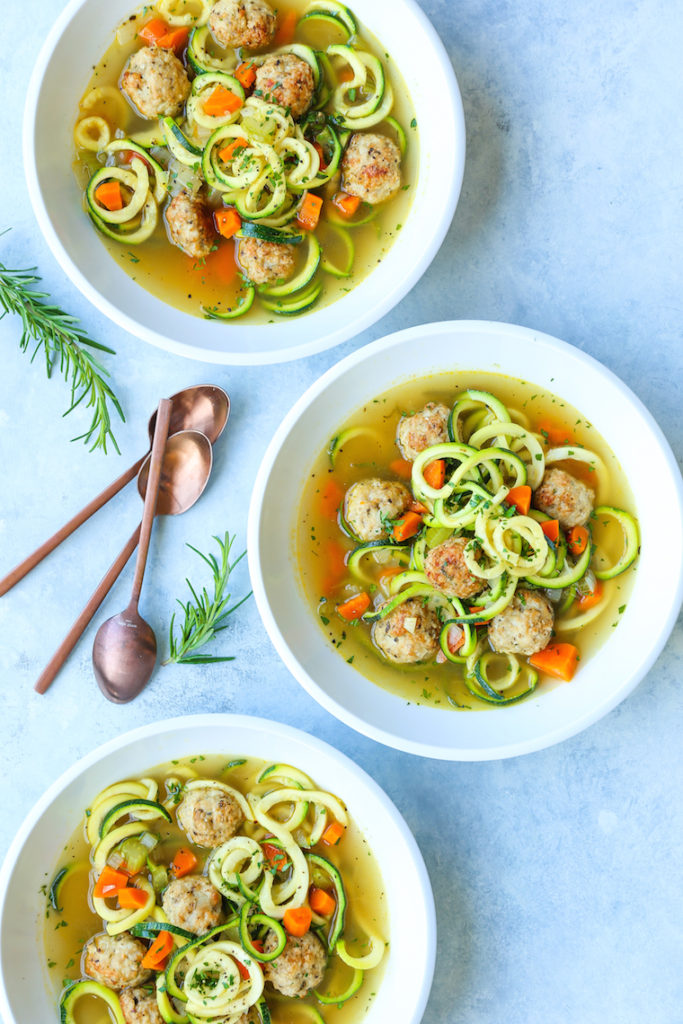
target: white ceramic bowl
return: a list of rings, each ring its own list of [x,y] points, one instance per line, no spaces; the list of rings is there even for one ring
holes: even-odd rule
[[[397,1020],[404,1024],[419,1024],[426,1004],[433,975],[436,947],[436,925],[434,903],[426,868],[412,834],[392,802],[368,775],[335,749],[301,731],[260,718],[219,714],[171,719],[132,731],[102,746],[78,762],[49,788],[26,818],[7,855],[0,874],[0,1015],[6,1024],[50,1024],[58,1021],[57,997],[49,988],[45,971],[41,929],[44,923],[45,897],[40,891],[93,795],[111,782],[140,773],[159,763],[199,753],[232,753],[295,764],[344,800],[378,860],[388,899],[391,949],[382,983],[363,1024],[378,1024]]]
[[[683,484],[673,455],[657,424],[635,395],[607,369],[583,352],[539,332],[504,324],[461,321],[414,327],[372,343],[335,365],[303,395],[282,423],[264,456],[250,506],[248,543],[251,577],[258,608],[273,643],[292,674],[322,706],[350,726],[379,741],[416,754],[452,760],[498,759],[540,749],[573,735],[599,719],[628,695],[651,667],[673,627],[683,594]],[[612,448],[634,490],[643,544],[633,592],[619,625],[571,682],[507,708],[461,713],[411,705],[368,681],[331,648],[301,588],[293,550],[294,519],[305,478],[316,456],[353,411],[402,380],[452,370],[488,371],[525,379],[569,401],[587,417]],[[666,556],[662,557],[661,531],[666,521]]]
[[[28,90],[24,129],[24,159],[29,191],[38,223],[55,257],[77,287],[104,314],[131,333],[168,351],[213,363],[262,364],[307,356],[342,342],[370,326],[394,306],[422,276],[437,252],[453,217],[462,182],[465,154],[465,130],[462,104],[455,76],[442,42],[415,0],[354,0],[352,6],[360,21],[381,40],[403,75],[414,103],[419,127],[420,169],[410,213],[389,253],[360,285],[332,304],[298,318],[282,318],[276,323],[257,326],[211,322],[176,310],[138,286],[110,256],[82,208],[82,197],[71,170],[73,155],[72,131],[78,102],[87,84],[90,70],[111,43],[116,25],[137,6],[135,0],[71,0],[55,23],[39,55]]]

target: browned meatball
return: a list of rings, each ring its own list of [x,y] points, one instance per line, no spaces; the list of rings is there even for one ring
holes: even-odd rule
[[[351,530],[363,542],[387,537],[386,520],[393,520],[400,516],[412,501],[412,497],[408,489],[401,483],[385,481],[375,477],[355,483],[347,492],[345,500],[345,518]]]
[[[443,543],[430,550],[425,560],[425,573],[433,586],[450,597],[469,598],[481,592],[484,588],[485,582],[471,573],[465,561],[464,550],[470,542],[469,538],[462,538],[451,537]]]
[[[206,258],[216,245],[216,236],[211,212],[202,200],[181,192],[172,199],[166,210],[166,220],[171,241],[187,255],[198,260]]]
[[[114,936],[105,933],[96,936],[87,943],[84,952],[83,970],[85,974],[112,989],[120,989],[130,986],[137,986],[145,982],[153,972],[142,967],[142,961],[147,951],[145,945],[127,932]]]
[[[595,494],[593,490],[563,470],[555,468],[547,469],[541,483],[534,494],[534,506],[553,518],[559,520],[561,526],[566,529],[579,525],[585,525],[592,514]]]
[[[225,47],[257,49],[270,45],[273,40],[276,29],[276,15],[265,0],[218,0],[212,9],[208,23],[211,31],[218,42]]]
[[[126,1024],[165,1024],[158,1007],[156,993],[151,989],[143,987],[129,988],[120,994],[120,1006]]]
[[[130,57],[121,79],[121,88],[129,97],[141,115],[146,118],[153,119],[163,116],[175,117],[179,114],[190,92],[190,83],[183,64],[171,51],[155,47],[143,47]]]
[[[247,238],[240,241],[238,249],[238,260],[247,278],[256,285],[269,284],[288,279],[292,274],[296,265],[295,247],[291,245],[273,242],[262,241],[254,238]]]
[[[346,192],[374,205],[388,200],[397,194],[401,186],[401,157],[399,149],[393,141],[385,136],[373,133],[356,133],[351,137],[342,161],[343,187]]]
[[[525,589],[518,589],[515,594],[511,603],[498,615],[491,620],[488,630],[488,638],[494,650],[500,653],[509,653],[528,656],[543,650],[551,640],[554,623],[554,613],[549,600],[541,593]]]
[[[301,117],[308,109],[312,101],[315,88],[313,73],[310,66],[305,61],[291,53],[269,55],[256,71],[255,88],[255,95],[288,109],[294,119]]]
[[[390,661],[407,664],[422,662],[431,658],[438,652],[441,624],[437,614],[418,598],[410,598],[373,625],[372,636],[377,647]]]
[[[190,840],[197,845],[210,848],[216,847],[233,837],[244,821],[244,814],[239,804],[231,794],[221,789],[210,787],[190,789],[183,798],[177,809],[177,821]]]
[[[263,964],[265,978],[283,995],[291,997],[301,997],[319,984],[323,977],[326,965],[326,955],[324,947],[316,935],[309,931],[301,937],[289,936],[284,951],[273,961]],[[263,946],[267,954],[277,947],[276,936],[270,931]]]
[[[397,430],[397,444],[405,459],[412,461],[426,448],[436,444],[449,441],[447,426],[450,411],[444,405],[428,402],[422,410],[410,416],[403,416],[399,422]]]
[[[171,924],[199,935],[205,933],[222,922],[222,896],[205,876],[191,875],[171,881],[162,894],[162,906]]]

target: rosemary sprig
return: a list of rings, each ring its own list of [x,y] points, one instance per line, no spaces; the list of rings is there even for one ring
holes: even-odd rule
[[[86,444],[92,441],[90,450],[101,449],[106,453],[108,438],[118,453],[119,449],[111,427],[110,403],[124,422],[125,418],[118,399],[105,379],[109,374],[90,349],[115,354],[113,350],[91,339],[78,325],[78,319],[65,312],[58,306],[46,301],[50,296],[31,287],[41,280],[35,272],[37,268],[9,269],[0,262],[0,320],[10,312],[21,317],[23,329],[19,347],[25,352],[36,342],[31,358],[32,363],[42,345],[44,352],[48,379],[56,365],[71,388],[71,402],[65,417],[85,400],[85,407],[93,409],[91,425],[87,431],[73,440],[83,440]]]
[[[185,603],[178,599],[178,603],[183,610],[184,618],[179,637],[174,636],[175,612],[172,617],[169,632],[170,655],[164,664],[204,664],[231,661],[235,657],[193,653],[211,640],[219,632],[227,628],[229,616],[251,596],[251,591],[236,604],[228,609],[231,594],[224,594],[230,574],[247,552],[243,552],[231,565],[229,560],[231,548],[235,539],[226,532],[223,539],[214,535],[220,550],[220,562],[213,553],[206,555],[191,545],[186,545],[193,551],[212,569],[214,593],[211,597],[205,587],[199,595],[188,578],[186,581],[193,599]]]

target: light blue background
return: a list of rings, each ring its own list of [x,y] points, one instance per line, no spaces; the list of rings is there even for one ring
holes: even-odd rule
[[[265,369],[215,369],[160,353],[113,327],[81,298],[59,269],[40,237],[27,197],[20,153],[20,122],[28,73],[62,0],[2,5],[3,150],[0,224],[14,227],[0,242],[0,259],[8,265],[39,265],[46,288],[118,354],[107,359],[128,420],[117,432],[123,457],[104,457],[67,442],[86,424],[85,413],[62,420],[67,388],[19,353],[17,322],[0,322],[0,575],[31,550],[144,451],[146,419],[160,396],[205,379],[222,384],[233,398],[233,412],[208,493],[184,518],[159,522],[141,609],[163,639],[175,598],[200,567],[183,543],[206,546],[212,533],[235,531],[242,550],[250,489],[268,438],[292,403],[324,370],[358,345],[399,328],[435,319],[478,318],[517,322],[561,337],[598,357],[628,383],[658,419],[678,456],[683,452],[681,406],[682,81],[680,70],[683,6],[666,0],[422,0],[452,58],[464,97],[469,151],[462,198],[444,247],[421,282],[390,315],[353,342],[307,361]],[[585,733],[547,751],[501,763],[443,764],[385,750],[337,723],[309,698],[280,665],[250,601],[218,645],[237,659],[225,667],[160,669],[143,697],[128,707],[113,707],[100,696],[90,671],[91,628],[47,697],[33,695],[33,682],[134,525],[141,508],[129,489],[0,602],[1,738],[6,777],[0,826],[1,851],[42,789],[77,757],[127,728],[182,712],[233,711],[263,714],[311,731],[345,751],[377,779],[400,807],[423,850],[439,906],[439,957],[425,1024],[644,1024],[679,1024],[683,1019],[681,861],[681,661],[683,653],[680,627],[646,680],[625,703]],[[132,569],[127,569],[96,622],[126,605]],[[235,575],[234,594],[249,587],[244,566]],[[661,559],[666,571],[666,513],[662,509]]]

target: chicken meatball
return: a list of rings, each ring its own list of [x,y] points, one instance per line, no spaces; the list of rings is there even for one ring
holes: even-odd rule
[[[139,986],[151,976],[152,971],[141,966],[144,957],[147,951],[145,945],[126,931],[113,937],[105,933],[96,936],[85,946],[83,968],[85,974],[112,989],[120,989],[130,986]]]
[[[464,537],[452,537],[430,550],[425,560],[425,573],[434,587],[450,597],[469,598],[481,592],[484,588],[485,582],[471,573],[465,561],[464,551],[470,540]]]
[[[436,613],[419,598],[411,598],[401,604],[386,616],[373,624],[372,635],[375,644],[388,659],[397,663],[408,664],[426,661],[438,652],[441,623]]]
[[[323,977],[327,959],[325,950],[321,942],[313,932],[309,931],[300,937],[289,936],[284,950],[275,960],[262,964],[266,979],[283,995],[291,997],[301,997],[320,983]],[[271,930],[265,940],[264,947],[267,954],[277,947],[277,938]]]
[[[190,789],[183,798],[177,809],[177,821],[192,843],[203,847],[214,848],[227,841],[235,835],[244,820],[244,814],[237,800],[229,793],[219,788],[203,787]]]
[[[212,214],[202,200],[193,197],[182,191],[174,197],[166,209],[166,220],[171,241],[187,255],[198,260],[204,259],[214,248],[216,240]]]
[[[525,589],[518,589],[515,594],[511,603],[498,615],[491,620],[488,630],[488,639],[496,652],[528,656],[543,650],[549,643],[553,633],[554,615],[550,602],[543,594]]]
[[[212,8],[208,23],[210,29],[217,41],[224,47],[235,48],[243,46],[252,49],[262,48],[272,43],[276,29],[276,16],[271,7],[263,0],[219,0]]]
[[[288,109],[294,119],[300,118],[308,109],[312,101],[315,88],[313,73],[308,63],[291,53],[270,54],[256,71],[255,86],[255,94]]]
[[[448,408],[443,405],[429,402],[422,410],[410,416],[403,416],[399,422],[397,430],[397,444],[404,458],[412,461],[426,448],[449,440],[447,426],[448,419],[450,414]]]
[[[262,241],[254,238],[247,238],[240,241],[238,249],[238,259],[244,273],[252,283],[257,285],[270,284],[280,281],[284,281],[292,275],[296,264],[296,257],[293,245]]]
[[[151,989],[139,987],[135,988],[128,988],[120,994],[120,1005],[124,1020],[128,1024],[164,1024],[157,1002],[156,993]]]
[[[155,119],[162,116],[176,117],[181,111],[184,103],[190,92],[190,83],[183,64],[172,51],[155,47],[143,47],[132,55],[127,64],[121,79],[121,89],[126,93],[142,116],[148,119]]]
[[[546,470],[541,483],[534,495],[534,506],[552,518],[557,519],[564,529],[579,525],[585,525],[592,513],[595,494],[593,490],[563,470],[552,468]]]
[[[401,155],[397,145],[388,137],[373,133],[355,133],[350,139],[342,161],[342,187],[346,192],[359,198],[369,204],[375,205],[390,200],[401,188]]]
[[[171,924],[198,935],[203,934],[222,922],[222,896],[206,877],[194,875],[172,880],[164,891],[162,897],[162,906]]]
[[[412,501],[412,497],[408,489],[401,483],[387,481],[376,478],[356,482],[347,492],[345,500],[345,518],[351,530],[363,542],[387,537],[384,519],[393,520],[400,516]]]

